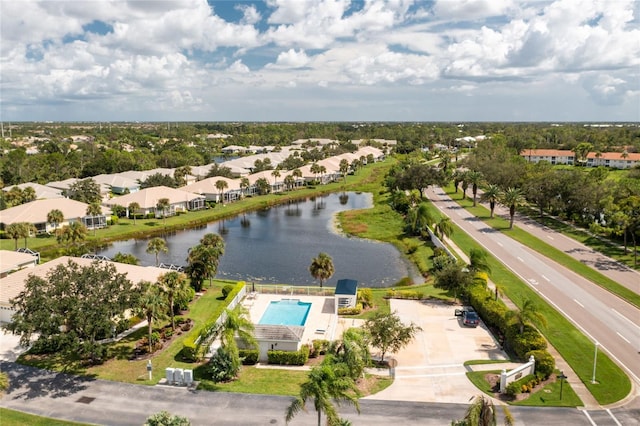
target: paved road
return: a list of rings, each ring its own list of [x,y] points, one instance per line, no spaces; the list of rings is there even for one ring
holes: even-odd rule
[[[586,334],[591,340],[599,343],[599,350],[603,350],[628,372],[636,383],[640,385],[640,310],[598,286],[570,271],[566,268],[494,230],[462,208],[438,188],[427,190],[427,195],[441,211],[447,215],[459,226],[514,272],[545,299]],[[596,380],[605,379],[597,375]]]
[[[579,261],[597,270],[602,274],[640,295],[640,273],[613,259],[604,255],[577,241],[539,223],[534,219],[516,214],[516,225],[557,249],[562,251]],[[509,212],[507,208],[497,204],[494,213],[503,217],[508,220],[509,218]]]
[[[149,415],[164,410],[188,417],[194,425],[284,425],[284,412],[292,398],[286,397],[193,391],[156,386],[151,387],[80,378],[59,373],[53,373],[7,362],[0,362],[0,369],[9,373],[12,385],[9,393],[0,400],[0,406],[45,416],[87,423],[111,425],[142,425]],[[360,416],[351,408],[341,407],[340,414],[356,425],[385,425],[394,424],[431,426],[449,424],[452,419],[461,418],[467,407],[462,404],[426,403],[362,400]],[[510,407],[518,425],[594,425],[631,426],[640,425],[640,409],[620,408],[608,411],[586,411],[569,408],[546,408]],[[311,403],[308,414],[304,412],[295,417],[291,425],[317,425],[317,418]]]

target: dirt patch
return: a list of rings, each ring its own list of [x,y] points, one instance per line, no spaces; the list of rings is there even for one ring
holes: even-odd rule
[[[501,394],[499,391],[500,385],[500,375],[493,373],[488,373],[483,377],[490,385],[493,393],[492,396],[497,399],[506,402],[521,401],[526,399],[534,393],[542,390],[547,384],[554,383],[556,379],[555,375],[551,375],[548,379],[540,382],[539,384],[532,388],[530,392],[523,392],[518,394],[514,397],[509,396],[505,394]]]

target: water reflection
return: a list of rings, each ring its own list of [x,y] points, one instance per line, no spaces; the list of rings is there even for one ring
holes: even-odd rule
[[[194,229],[177,232],[166,237],[169,254],[160,254],[160,261],[166,264],[185,265],[188,249],[196,244],[205,233],[217,232],[225,239],[225,253],[220,262],[218,277],[267,283],[284,283],[304,285],[316,284],[308,271],[312,258],[317,256],[319,252],[326,252],[334,259],[335,273],[327,285],[331,285],[341,278],[353,278],[365,285],[375,287],[390,286],[406,275],[414,275],[414,271],[401,257],[399,252],[392,245],[342,236],[334,232],[334,214],[338,211],[371,207],[372,195],[352,193],[332,194],[306,201],[293,202],[279,206],[248,213],[216,222]],[[116,243],[99,253],[111,257],[118,252],[134,254],[145,265],[152,265],[155,261],[154,256],[146,253],[147,240],[129,240]]]

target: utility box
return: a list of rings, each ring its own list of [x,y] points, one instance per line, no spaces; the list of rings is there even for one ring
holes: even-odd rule
[[[168,384],[172,384],[174,380],[174,368],[166,368],[165,373],[166,380]]]
[[[174,371],[174,382],[179,385],[183,384],[183,369],[179,368],[176,368]]]
[[[189,369],[184,369],[183,372],[184,379],[184,383],[188,386],[190,386],[193,382],[193,370]]]

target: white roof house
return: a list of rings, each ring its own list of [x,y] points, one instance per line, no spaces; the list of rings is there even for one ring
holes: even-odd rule
[[[28,253],[6,250],[0,250],[0,278],[3,278],[11,272],[26,268],[30,268],[36,266],[38,262],[38,258]]]
[[[142,189],[137,192],[113,198],[102,203],[108,206],[119,205],[126,208],[133,202],[140,204],[140,210],[136,213],[141,213],[145,214],[152,213],[156,213],[156,207],[160,199],[167,198],[170,204],[169,215],[173,214],[177,211],[197,210],[203,207],[205,196],[179,189],[171,188],[164,186],[160,186]]]
[[[136,180],[115,174],[103,174],[92,177],[94,181],[102,186],[109,188],[109,191],[115,194],[124,194],[128,191],[129,192],[137,192],[140,188],[140,184]]]
[[[56,181],[47,183],[46,186],[60,190],[64,191],[69,189],[71,185],[75,184],[79,179],[75,178],[71,178],[61,181]]]
[[[7,209],[0,211],[0,225],[6,226],[14,223],[27,222],[35,225],[39,232],[52,232],[56,227],[47,222],[47,214],[53,210],[59,210],[63,213],[64,221],[56,225],[59,228],[72,221],[81,221],[91,229],[94,227],[102,227],[106,226],[106,222],[102,220],[98,223],[93,224],[93,220],[87,220],[87,213],[88,204],[65,198],[59,198],[55,199],[45,199],[37,200]],[[102,207],[102,216],[95,218],[103,218],[111,213],[109,209]]]
[[[49,262],[30,268],[17,271],[4,277],[0,278],[0,287],[2,290],[0,293],[0,322],[9,322],[15,311],[11,309],[10,300],[16,298],[24,289],[25,282],[30,275],[45,278],[50,271],[59,265],[67,264],[70,260],[81,266],[88,266],[96,260],[73,257],[63,256]],[[114,265],[118,273],[126,274],[127,278],[135,284],[144,281],[156,282],[160,276],[170,271],[169,270],[157,267],[132,265],[115,262],[108,262]]]
[[[217,176],[204,179],[200,181],[181,187],[180,189],[205,196],[207,200],[211,200],[219,203],[220,194],[220,190],[217,189],[216,184],[219,181],[223,181],[227,184],[227,188],[223,192],[223,197],[229,200],[237,199],[240,195],[241,190],[240,185],[240,179],[232,179],[220,176]]]
[[[64,197],[61,190],[49,186],[43,185],[36,183],[24,183],[22,184],[14,185],[3,188],[4,191],[10,191],[12,188],[17,187],[23,190],[28,187],[32,187],[34,189],[37,199],[65,198]]]

